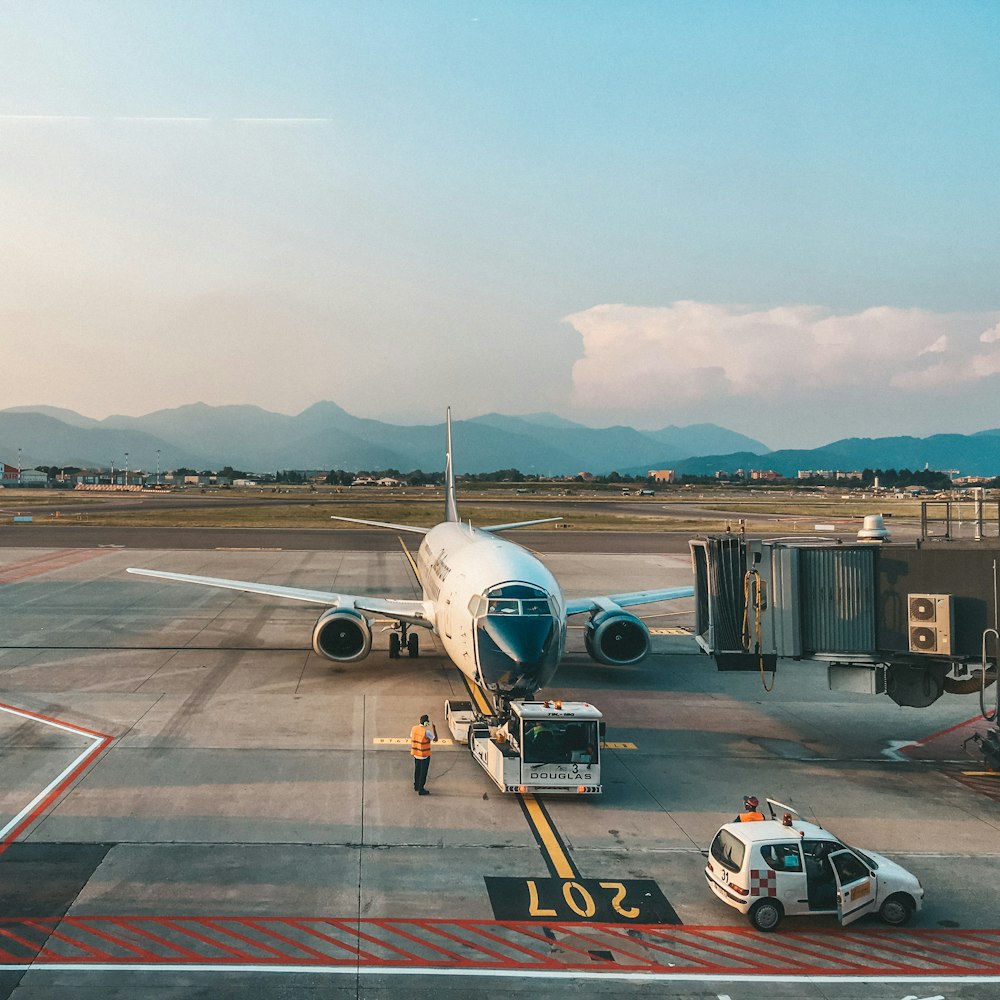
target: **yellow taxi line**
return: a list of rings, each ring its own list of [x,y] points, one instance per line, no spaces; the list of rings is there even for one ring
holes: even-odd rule
[[[484,715],[493,715],[493,710],[486,700],[484,695],[477,685],[473,685],[465,674],[459,671],[461,677],[471,699],[474,700],[480,713]]]
[[[537,841],[545,854],[549,866],[557,877],[567,879],[577,877],[578,873],[569,858],[545,811],[537,800],[529,794],[519,795]]]
[[[387,738],[373,738],[373,744],[380,745],[401,745],[410,746],[411,742],[409,737],[391,737]],[[447,738],[439,738],[435,741],[434,746],[449,746],[456,745],[454,740]]]
[[[374,737],[372,743],[379,745],[410,745],[410,737]],[[628,742],[602,742],[601,749],[632,750],[638,749],[635,743]],[[434,746],[445,746],[462,745],[451,739],[439,737]],[[963,774],[974,775],[997,775],[997,772],[963,772]]]
[[[405,543],[402,538],[398,538],[399,541],[405,556],[409,563],[414,574],[419,584],[419,579],[417,565]]]

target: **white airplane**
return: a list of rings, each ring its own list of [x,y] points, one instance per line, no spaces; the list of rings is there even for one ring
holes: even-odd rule
[[[585,630],[585,649],[594,660],[609,665],[634,665],[648,654],[651,644],[648,626],[625,608],[693,596],[692,586],[566,600],[553,574],[537,558],[521,546],[499,537],[499,532],[562,519],[557,517],[474,528],[458,516],[452,454],[451,411],[447,414],[445,521],[429,528],[350,518],[335,519],[423,535],[414,567],[423,595],[419,600],[359,596],[129,567],[128,573],[312,603],[326,607],[313,628],[312,647],[317,654],[333,661],[352,662],[365,658],[372,650],[372,616],[394,620],[398,630],[390,633],[390,657],[398,657],[403,646],[413,658],[419,654],[418,634],[408,632],[414,626],[430,629],[438,637],[447,654],[469,680],[493,696],[499,708],[515,698],[528,699],[550,682],[564,653],[568,616],[590,614]]]

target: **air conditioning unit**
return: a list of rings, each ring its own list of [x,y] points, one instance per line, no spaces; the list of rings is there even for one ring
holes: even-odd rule
[[[910,652],[943,655],[950,655],[952,651],[953,617],[953,600],[951,595],[931,594],[909,594],[908,599],[908,631]]]

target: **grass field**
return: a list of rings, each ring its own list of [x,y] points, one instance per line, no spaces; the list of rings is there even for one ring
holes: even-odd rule
[[[747,532],[813,533],[822,522],[843,525],[846,531],[867,514],[880,512],[898,519],[920,518],[919,500],[878,497],[774,493],[733,489],[661,491],[655,498],[623,496],[616,490],[553,490],[514,495],[511,489],[460,490],[459,499],[463,520],[485,525],[561,516],[563,521],[537,526],[537,530],[581,530],[715,532],[737,527],[741,519]],[[283,488],[266,492],[255,490],[182,491],[175,493],[126,493],[44,490],[11,490],[0,492],[0,519],[6,520],[17,514],[30,514],[37,523],[92,526],[295,528],[353,530],[351,525],[331,520],[333,515],[429,527],[440,521],[444,500],[440,490],[387,492]]]

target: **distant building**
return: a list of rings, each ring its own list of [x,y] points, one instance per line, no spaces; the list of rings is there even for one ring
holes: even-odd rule
[[[676,477],[675,470],[671,469],[665,469],[661,470],[649,470],[647,478],[651,478],[657,482],[668,483],[672,483],[676,482]]]
[[[751,470],[750,475],[751,481],[766,481],[771,482],[783,480],[784,478],[781,474],[774,470]]]
[[[862,471],[822,470],[799,470],[797,473],[797,479],[816,479],[862,481]]]

